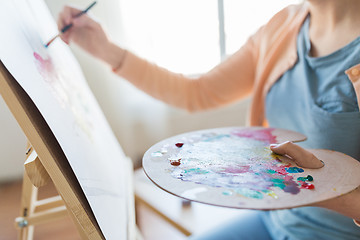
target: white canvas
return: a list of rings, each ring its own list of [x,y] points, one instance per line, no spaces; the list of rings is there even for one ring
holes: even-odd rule
[[[67,46],[59,39],[55,40],[48,49],[43,46],[51,37],[57,34],[57,27],[44,2],[40,0],[13,0],[0,2],[0,32],[1,36],[0,55],[2,62],[31,98],[36,105],[50,127],[63,150],[88,200],[103,233],[106,239],[127,239],[127,200],[124,162],[126,158],[106,120],[99,106],[91,92],[76,60]]]

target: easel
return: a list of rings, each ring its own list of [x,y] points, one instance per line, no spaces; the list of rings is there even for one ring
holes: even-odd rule
[[[27,157],[25,165],[26,172],[24,177],[20,218],[17,219],[17,224],[20,228],[20,232],[19,239],[32,239],[33,227],[38,224],[54,220],[70,214],[75,224],[82,239],[104,239],[103,235],[93,213],[79,184],[61,148],[46,122],[30,98],[8,71],[2,63],[0,63],[0,92],[4,100],[30,142],[27,152]],[[37,188],[44,185],[51,179],[53,182],[60,195],[60,196],[39,201],[37,201]],[[129,228],[134,228],[133,224],[129,224]]]
[[[16,225],[19,229],[19,240],[32,239],[34,226],[61,218],[70,215],[82,239],[105,239],[76,179],[60,147],[47,124],[29,97],[7,70],[0,61],[0,93],[28,139],[29,143],[26,149],[26,157],[20,216],[16,221]],[[138,202],[144,204],[184,234],[189,235],[196,229],[207,228],[206,219],[213,219],[215,215],[227,216],[228,220],[235,214],[226,212],[226,214],[214,207],[201,205],[191,208],[187,208],[184,215],[182,200],[160,190],[146,178],[146,182],[137,180],[137,191],[129,188],[129,198],[134,196],[134,191]],[[37,201],[38,191],[37,187],[44,186],[49,181],[53,182],[60,195],[55,197]],[[142,239],[141,235],[135,225],[135,215],[128,223],[128,239]],[[128,179],[133,179],[132,172],[132,167],[129,163]],[[159,202],[159,198],[164,200]]]
[[[25,173],[24,175],[20,216],[16,221],[16,225],[19,229],[19,240],[32,239],[34,226],[61,218],[70,215],[82,239],[104,239],[93,213],[63,152],[46,122],[30,98],[0,61],[0,93],[25,134],[29,142],[26,151]],[[137,191],[129,188],[129,198],[134,196],[134,191],[138,203],[144,204],[181,232],[188,236],[197,229],[205,229],[210,225],[205,222],[209,219],[214,219],[216,214],[229,219],[235,215],[229,210],[226,214],[211,206],[197,205],[184,210],[181,199],[174,197],[159,189],[146,178],[146,182],[137,180]],[[49,181],[53,182],[60,196],[41,200],[37,200],[38,192],[37,187],[43,187]],[[135,215],[128,223],[128,239],[141,239],[141,235],[135,225]],[[128,179],[133,179],[132,168],[129,163]],[[133,209],[134,206],[127,206]]]
[[[41,224],[51,222],[65,217],[69,215],[68,211],[65,204],[60,195],[38,200],[38,188],[42,187],[51,182],[51,178],[42,164],[37,154],[31,145],[27,143],[26,160],[24,164],[25,170],[23,178],[21,206],[20,211],[20,217],[15,219],[15,224],[18,230],[18,240],[29,240],[33,239],[34,227]],[[129,228],[129,232],[132,232],[129,239],[142,239],[140,232],[136,229]],[[129,167],[129,173],[132,173],[131,165]],[[129,194],[133,194],[132,189]],[[132,178],[132,174],[128,176]],[[130,220],[134,222],[134,219]]]
[[[56,220],[64,217],[68,215],[66,207],[60,195],[46,199],[38,200],[38,189],[51,181],[50,177],[41,163],[33,147],[29,144],[26,152],[25,171],[23,178],[22,194],[20,216],[22,216],[15,219],[16,226],[19,232],[18,237],[19,240],[25,240],[33,238],[34,227],[39,224]]]

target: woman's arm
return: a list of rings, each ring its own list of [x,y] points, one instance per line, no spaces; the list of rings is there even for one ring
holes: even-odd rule
[[[100,24],[95,21],[85,14],[77,18],[73,18],[80,10],[66,6],[59,17],[58,24],[59,29],[68,24],[72,23],[74,27],[60,36],[67,43],[74,42],[92,55],[102,60],[110,65],[118,75],[126,79],[139,88],[156,98],[175,106],[193,111],[201,110],[218,107],[238,100],[250,94],[252,90],[255,72],[256,56],[257,51],[251,38],[247,44],[231,57],[208,72],[196,78],[191,78],[178,73],[174,73],[149,62],[127,51],[116,45],[107,37]]]

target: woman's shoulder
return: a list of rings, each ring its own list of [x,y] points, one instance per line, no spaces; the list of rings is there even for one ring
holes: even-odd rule
[[[275,13],[274,17],[284,17],[288,18],[295,17],[302,12],[304,12],[308,13],[309,9],[308,4],[307,2],[305,2],[298,4],[294,4],[286,6],[286,7],[281,10],[276,14]]]
[[[281,48],[286,47],[283,45],[291,44],[296,38],[298,32],[309,11],[308,8],[307,3],[301,3],[303,4],[290,5],[281,10],[276,14],[264,25],[251,37],[255,47],[263,51],[267,52],[272,49],[279,47]]]
[[[270,19],[267,24],[265,24],[263,28],[266,32],[273,33],[285,31],[302,24],[309,11],[308,6],[305,2],[301,4],[294,5],[290,5],[286,7],[281,10]]]

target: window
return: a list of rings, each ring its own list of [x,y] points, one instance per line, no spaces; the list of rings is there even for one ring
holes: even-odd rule
[[[240,48],[244,44],[248,37],[252,34],[261,26],[271,19],[270,18],[283,8],[291,4],[295,4],[302,1],[296,0],[254,0],[250,1],[232,0],[217,0],[220,2],[224,2],[224,26],[226,39],[225,43],[226,49],[226,55],[232,54]]]
[[[126,39],[125,45],[134,52],[170,70],[187,74],[195,74],[208,71],[224,58],[239,49],[249,36],[270,19],[274,14],[287,5],[301,1],[299,0],[254,0],[250,1],[236,0],[179,0],[175,1],[161,0],[122,0],[122,14]]]

